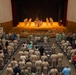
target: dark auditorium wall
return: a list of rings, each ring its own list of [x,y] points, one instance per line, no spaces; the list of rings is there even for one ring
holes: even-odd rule
[[[66,5],[67,0],[11,0],[12,2],[12,4],[13,8],[12,6],[13,14],[14,26],[16,26],[18,22],[24,22],[22,21],[26,18],[30,18],[30,16],[33,20],[34,21],[37,17],[42,20],[45,21],[46,17],[49,17],[47,18],[52,17],[55,22],[58,21],[62,20],[62,22],[63,20],[65,24],[66,12],[65,8],[66,9],[67,6]],[[65,13],[64,12],[65,9]]]

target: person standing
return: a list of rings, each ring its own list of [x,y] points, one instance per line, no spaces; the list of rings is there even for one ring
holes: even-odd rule
[[[44,52],[44,48],[42,46],[39,48],[40,54],[42,56]]]
[[[62,74],[65,75],[71,75],[71,70],[68,65],[62,70]]]

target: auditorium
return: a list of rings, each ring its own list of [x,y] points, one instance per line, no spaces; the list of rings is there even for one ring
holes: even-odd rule
[[[76,0],[0,0],[0,75],[76,75],[76,4]]]

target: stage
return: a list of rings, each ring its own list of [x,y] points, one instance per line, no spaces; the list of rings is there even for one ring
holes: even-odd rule
[[[19,24],[17,26],[12,29],[12,33],[14,30],[15,33],[19,33],[20,35],[24,37],[25,36],[27,36],[31,34],[37,34],[35,35],[40,34],[48,34],[46,33],[50,32],[49,35],[52,36],[50,35],[54,36],[53,35],[55,36],[55,33],[58,32],[65,32],[66,30],[66,26],[65,28],[62,24],[61,26],[57,23],[59,22],[53,22],[52,26],[49,22],[48,24],[48,26],[46,22],[43,22],[42,25],[38,26],[34,24],[36,23],[32,22],[31,22],[30,26],[28,22],[25,26],[25,23],[23,22],[19,22]]]

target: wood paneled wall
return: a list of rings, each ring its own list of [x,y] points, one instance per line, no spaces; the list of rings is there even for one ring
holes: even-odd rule
[[[8,33],[13,26],[13,22],[11,21],[7,22],[1,23],[0,24],[3,28],[4,32]]]
[[[74,32],[76,32],[76,22],[68,21],[66,23],[66,27],[67,27],[69,31]]]

